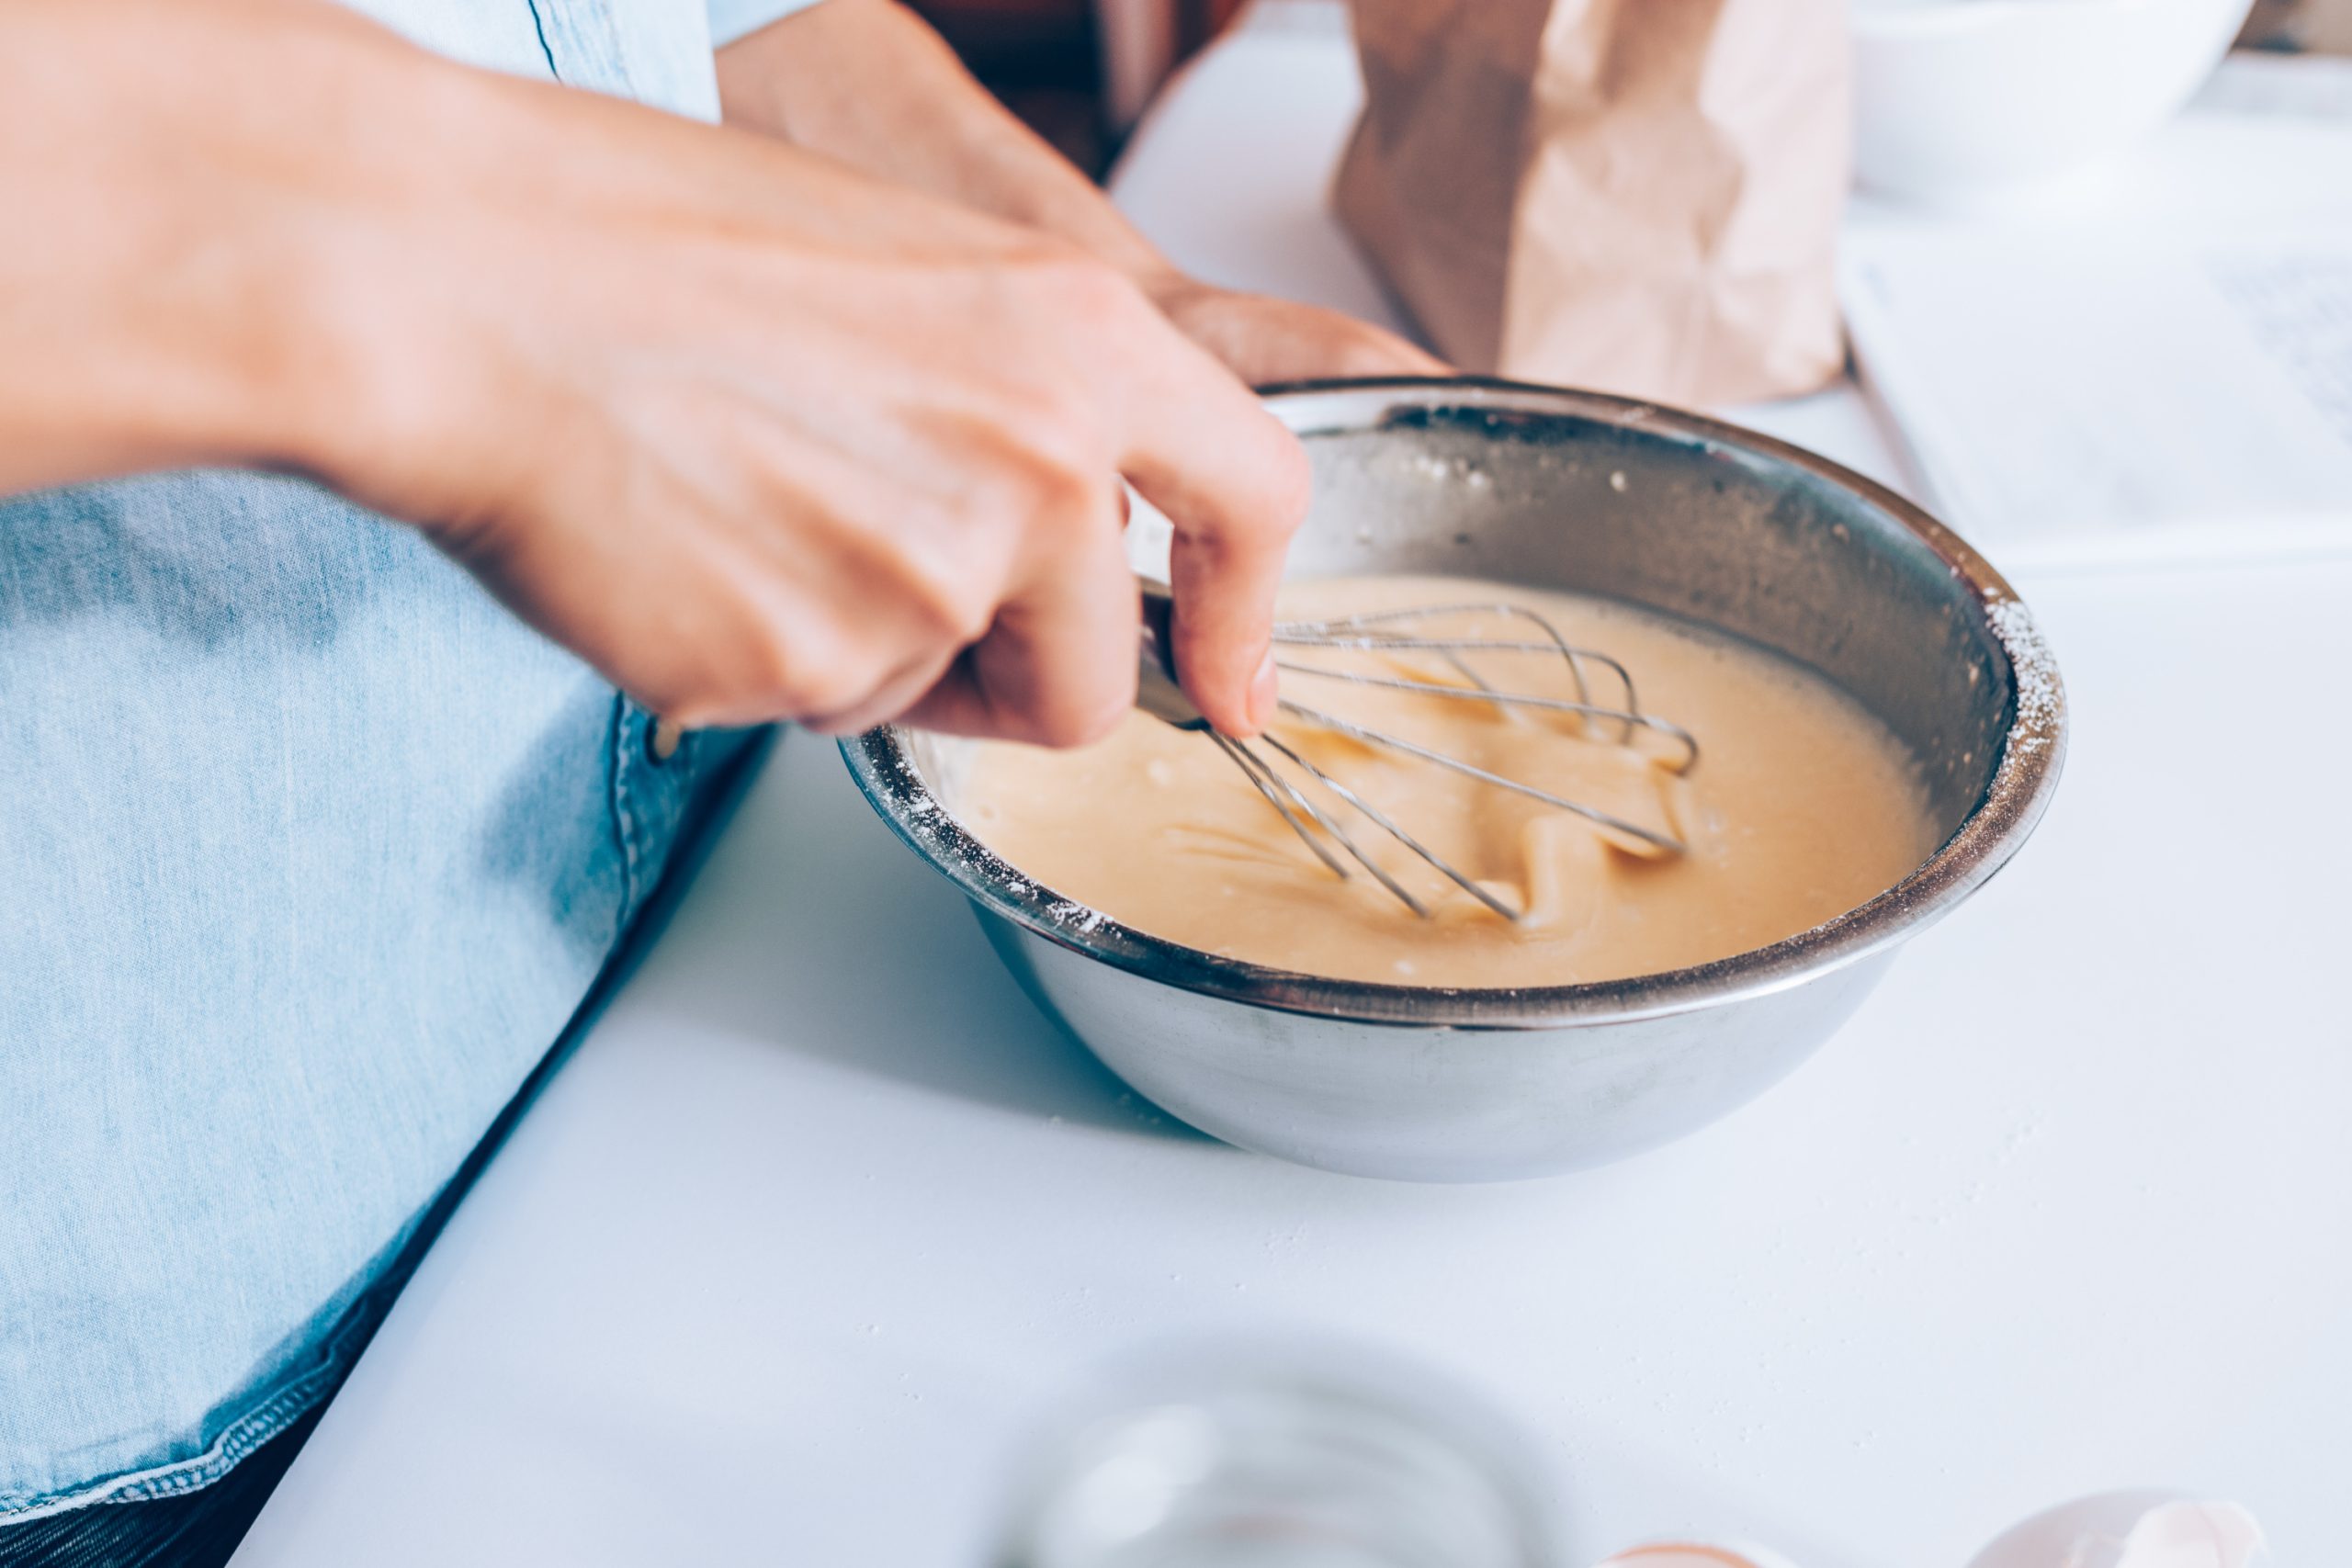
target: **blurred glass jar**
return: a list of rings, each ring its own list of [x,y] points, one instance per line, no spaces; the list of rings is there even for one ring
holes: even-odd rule
[[[999,1568],[1554,1568],[1549,1529],[1522,1446],[1498,1420],[1449,1383],[1364,1355],[1258,1347],[1196,1354],[1112,1380],[1117,1393],[1055,1423],[1039,1447]]]

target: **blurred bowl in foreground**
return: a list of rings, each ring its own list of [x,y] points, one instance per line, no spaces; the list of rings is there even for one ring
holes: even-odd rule
[[[2014,187],[2055,180],[2132,145],[2177,111],[2206,79],[2243,24],[2253,0],[1855,0],[1857,174],[1865,188],[1916,202],[1964,205]]]

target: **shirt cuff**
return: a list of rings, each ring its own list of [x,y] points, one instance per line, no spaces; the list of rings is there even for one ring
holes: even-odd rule
[[[779,18],[808,7],[818,0],[707,0],[713,49],[722,48]]]

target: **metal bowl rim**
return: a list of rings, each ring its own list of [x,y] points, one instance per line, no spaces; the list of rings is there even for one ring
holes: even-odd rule
[[[1538,407],[1612,425],[1741,450],[1786,464],[1856,494],[1917,537],[1972,591],[1982,630],[2009,660],[2013,711],[2000,761],[1982,800],[1938,851],[1896,886],[1835,919],[1771,944],[1699,965],[1620,979],[1538,987],[1431,987],[1328,978],[1221,957],[1130,928],[1033,881],[969,834],[923,784],[896,726],[842,739],[841,750],[859,789],[901,840],[984,909],[1049,942],[1149,980],[1248,1006],[1353,1023],[1450,1030],[1521,1030],[1623,1022],[1710,1008],[1790,988],[1898,943],[1957,906],[2015,854],[2045,810],[2062,769],[2067,732],[2064,689],[2022,601],[1980,554],[1923,510],[1879,483],[1807,450],[1718,419],[1619,396],[1480,377],[1334,378],[1278,383],[1259,389],[1276,413],[1331,394],[1391,394],[1383,412],[1403,406]],[[2018,702],[2018,669],[2031,662],[2047,700]]]

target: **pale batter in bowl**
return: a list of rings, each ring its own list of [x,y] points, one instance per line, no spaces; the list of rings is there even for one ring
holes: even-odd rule
[[[1450,579],[1385,577],[1299,583],[1285,592],[1283,614],[1304,617],[1408,605],[1506,601],[1542,612],[1575,643],[1610,652],[1634,674],[1643,707],[1692,731],[1702,748],[1697,766],[1678,776],[1679,749],[1655,740],[1630,748],[1607,723],[1343,684],[1296,672],[1284,675],[1284,694],[1681,839],[1688,852],[1672,857],[1557,808],[1289,719],[1276,732],[1524,914],[1516,924],[1497,917],[1374,829],[1357,839],[1436,912],[1421,919],[1365,875],[1338,880],[1208,739],[1136,713],[1106,742],[1069,753],[1001,744],[980,747],[958,814],[977,838],[1043,886],[1138,930],[1208,953],[1317,976],[1434,987],[1549,987],[1662,973],[1764,947],[1862,905],[1917,867],[1938,845],[1916,762],[1886,728],[1820,675],[1749,643],[1613,601]],[[1477,668],[1494,685],[1573,695],[1558,660],[1485,655]],[[1524,637],[1525,627],[1500,619],[1450,623],[1448,630]],[[1366,655],[1308,651],[1296,660],[1367,670]]]
[[[852,775],[892,831],[964,897],[1019,985],[1140,1095],[1186,1122],[1238,1145],[1332,1171],[1418,1180],[1507,1180],[1597,1165],[1690,1133],[1756,1098],[1803,1063],[1862,1003],[1910,941],[1960,907],[2023,845],[2057,787],[2067,732],[2064,683],[2030,614],[1984,558],[1904,498],[1814,455],[1704,417],[1596,393],[1449,378],[1310,384],[1269,394],[1268,409],[1298,434],[1314,465],[1315,502],[1291,549],[1302,579],[1427,574],[1573,590],[1721,629],[1769,671],[1816,672],[1899,741],[1893,775],[1915,773],[1927,822],[1911,846],[1869,874],[1847,874],[1842,860],[1800,864],[1804,878],[1837,877],[1768,922],[1728,896],[1701,901],[1699,940],[1635,941],[1623,966],[1651,972],[1598,979],[1575,942],[1561,944],[1567,974],[1508,987],[1428,984],[1471,917],[1451,915],[1429,927],[1341,884],[1297,849],[1293,887],[1316,890],[1299,924],[1408,932],[1411,977],[1340,978],[1217,955],[1231,936],[1210,919],[1190,946],[1106,915],[1123,883],[1082,857],[1012,865],[973,832],[974,741],[890,727],[843,743]],[[1691,728],[1705,748],[1690,779],[1700,805],[1736,772],[1743,710],[1662,671],[1645,672],[1644,707]],[[1023,791],[1023,811],[1088,811],[1082,760],[1046,794]],[[1793,841],[1850,852],[1861,835],[1829,813],[1812,813]],[[1150,893],[1173,863],[1141,848],[1102,868]],[[1724,953],[1811,918],[1820,923],[1697,966],[1663,968],[1686,953]],[[1236,810],[1272,811],[1219,760]],[[1644,663],[1614,621],[1585,635]],[[1823,762],[1806,767],[1798,795],[1846,776]],[[1164,566],[1131,525],[1132,565]],[[1713,846],[1728,853],[1767,830],[1736,834],[1727,821]]]

